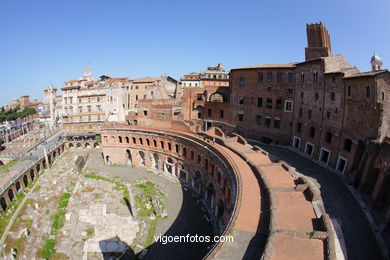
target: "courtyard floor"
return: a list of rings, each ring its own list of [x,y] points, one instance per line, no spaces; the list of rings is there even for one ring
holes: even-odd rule
[[[206,221],[205,214],[190,193],[183,191],[179,183],[165,178],[149,171],[122,166],[104,167],[100,152],[95,150],[86,151],[74,150],[66,153],[53,164],[51,169],[42,175],[27,199],[6,237],[5,252],[8,256],[12,248],[17,248],[18,259],[40,259],[44,257],[59,259],[107,259],[107,252],[119,252],[128,247],[125,259],[131,259],[141,252],[143,248],[147,248],[148,252],[145,259],[178,259],[199,259],[206,254],[208,245],[204,243],[170,244],[153,243],[153,234],[176,235],[190,234],[211,235],[211,225]],[[142,184],[149,184],[155,189],[161,210],[167,212],[167,217],[161,218],[150,213],[151,203],[143,203],[147,196],[141,191]],[[88,152],[88,159],[82,175],[74,168],[74,162],[78,154],[85,156]],[[135,217],[129,202],[124,199],[128,194],[129,184],[137,201],[137,216]]]

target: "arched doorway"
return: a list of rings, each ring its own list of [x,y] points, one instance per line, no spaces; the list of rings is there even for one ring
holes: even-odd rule
[[[214,187],[212,183],[210,182],[207,187],[206,194],[205,194],[207,201],[207,203],[210,207],[211,208],[213,207],[214,193]]]
[[[98,143],[94,143],[94,148],[99,148],[100,147]]]
[[[17,191],[19,191],[21,189],[21,185],[19,181],[17,181],[15,185]]]
[[[140,164],[143,166],[145,166],[145,153],[143,151],[139,151],[138,154],[140,160]]]
[[[132,163],[132,158],[130,150],[127,149],[126,152],[126,164],[130,166],[134,165]]]
[[[1,197],[0,202],[1,206],[4,212],[6,210],[7,206],[7,205],[6,201],[4,197]]]
[[[33,181],[35,177],[35,175],[34,171],[32,168],[30,171],[30,176]]]
[[[81,143],[77,143],[77,148],[79,149],[83,148],[82,147]]]
[[[202,186],[201,181],[201,175],[199,171],[196,171],[193,179],[193,187],[196,192],[201,193]]]
[[[74,147],[73,143],[69,143],[69,148],[73,149]]]
[[[151,154],[152,167],[155,169],[159,169],[160,165],[160,160],[158,154],[154,153]]]
[[[14,198],[14,193],[12,189],[9,189],[8,192],[8,196],[11,202]]]
[[[164,171],[169,174],[173,174],[174,172],[175,166],[174,168],[174,163],[172,159],[173,158],[168,157],[165,162],[164,165]]]
[[[38,163],[36,167],[36,172],[39,173],[40,171],[40,164]]]
[[[28,179],[27,175],[24,175],[23,178],[23,182],[26,187],[28,184]]]
[[[106,165],[110,166],[111,165],[110,156],[107,155],[105,159],[106,159]]]
[[[86,149],[90,149],[91,147],[89,143],[86,143],[85,146]]]

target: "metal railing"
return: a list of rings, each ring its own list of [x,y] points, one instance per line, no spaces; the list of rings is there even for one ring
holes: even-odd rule
[[[18,179],[25,173],[30,169],[37,163],[45,157],[45,156],[44,152],[39,158],[31,162],[27,165],[23,167],[23,168],[19,170],[4,184],[0,188],[0,195],[1,195]],[[60,141],[53,144],[51,144],[45,147],[46,149],[46,153],[49,154],[54,150],[58,148],[58,147],[62,145],[67,141],[63,139],[63,140]],[[48,161],[47,164],[45,165],[48,165]]]

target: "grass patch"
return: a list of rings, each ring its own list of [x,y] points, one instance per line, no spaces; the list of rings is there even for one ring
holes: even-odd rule
[[[150,224],[147,237],[145,242],[144,247],[145,248],[149,247],[154,241],[154,238],[156,230],[157,223],[157,219],[155,219],[150,221]]]
[[[32,190],[35,192],[39,191],[41,187],[42,186],[38,185]]]
[[[50,259],[54,257],[56,253],[55,248],[55,239],[47,239],[45,242],[43,249],[40,254],[41,257],[45,259]]]
[[[88,237],[92,237],[93,236],[95,231],[94,228],[90,228],[86,230],[87,235]]]
[[[13,160],[9,162],[5,165],[1,167],[0,166],[0,171],[7,172],[9,172],[9,169],[19,161],[20,160]]]
[[[67,192],[60,197],[58,204],[57,210],[54,216],[53,217],[53,223],[52,223],[50,235],[54,236],[54,238],[48,239],[46,239],[43,249],[41,250],[39,255],[43,258],[47,259],[51,259],[55,257],[56,257],[55,245],[56,241],[55,237],[56,237],[60,228],[62,228],[65,222],[66,207],[67,207],[69,200],[71,196],[71,193]]]

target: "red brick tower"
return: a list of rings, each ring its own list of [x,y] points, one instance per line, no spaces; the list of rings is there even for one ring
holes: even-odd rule
[[[325,26],[321,22],[318,24],[307,24],[307,36],[308,46],[305,50],[305,59],[306,61],[319,58],[324,57],[332,56],[331,50],[331,46],[330,37],[328,32]]]

